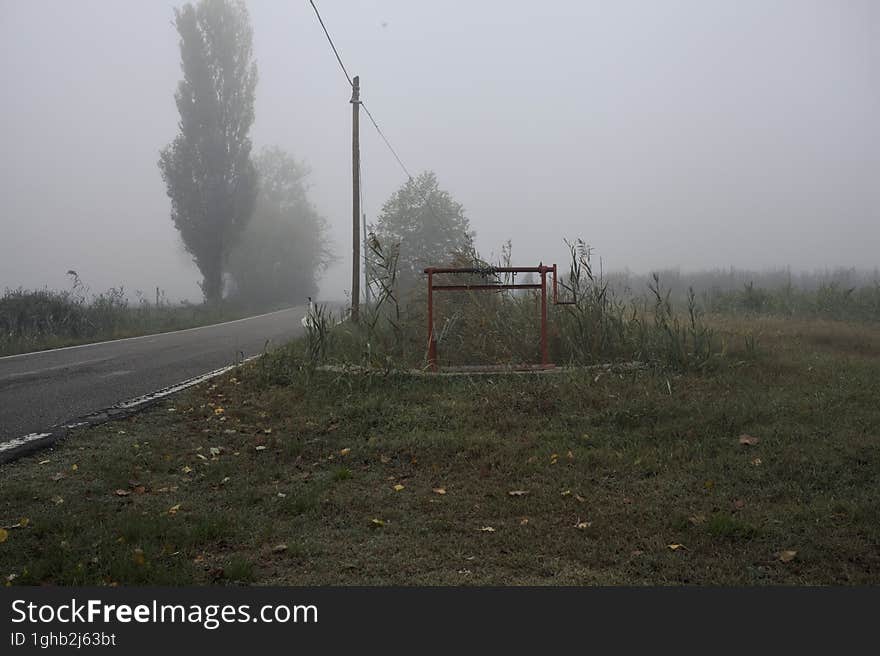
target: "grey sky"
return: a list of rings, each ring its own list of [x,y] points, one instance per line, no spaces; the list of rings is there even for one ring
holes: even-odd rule
[[[317,3],[351,73],[361,75],[364,98],[412,174],[433,168],[443,186],[464,204],[484,256],[495,252],[510,237],[517,263],[564,261],[562,238],[581,236],[598,248],[608,268],[640,270],[679,265],[687,270],[732,265],[742,268],[880,266],[880,3],[856,0],[503,1],[325,0]],[[181,71],[170,2],[0,0],[0,126],[3,142],[0,230],[0,287],[68,286],[64,272],[73,267],[96,292],[114,284],[148,291],[159,285],[173,297],[198,298],[197,271],[179,244],[156,163],[159,151],[176,133],[177,114],[172,95]],[[331,224],[337,253],[347,256],[350,214],[350,93],[308,2],[250,1],[259,74],[254,145],[280,145],[311,165],[312,199]],[[366,211],[371,218],[405,177],[368,123],[363,122],[363,151]],[[347,287],[348,260],[328,271],[321,295],[339,298]]]

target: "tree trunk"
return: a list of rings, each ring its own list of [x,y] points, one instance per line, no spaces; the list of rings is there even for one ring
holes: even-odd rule
[[[200,285],[204,296],[205,302],[211,304],[219,303],[222,299],[223,286],[222,267],[220,263],[223,257],[216,256],[211,258],[209,262],[205,262],[200,267],[203,277],[203,281]]]

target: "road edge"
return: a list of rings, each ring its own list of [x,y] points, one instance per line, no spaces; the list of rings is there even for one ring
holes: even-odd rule
[[[0,360],[4,360],[57,352],[125,342],[160,337],[169,335],[213,328],[242,322],[300,309],[304,306],[292,306],[273,311],[246,317],[181,329],[133,336],[72,345],[24,352],[0,356]]]
[[[43,449],[50,448],[70,436],[72,432],[129,417],[147,408],[172,395],[226,373],[263,355],[258,354],[229,365],[192,377],[150,393],[122,401],[109,407],[62,423],[51,427],[44,432],[37,432],[0,442],[0,466]]]

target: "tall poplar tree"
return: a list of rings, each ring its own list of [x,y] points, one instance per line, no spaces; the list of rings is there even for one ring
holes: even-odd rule
[[[187,4],[175,11],[175,25],[179,34],[183,79],[179,82],[175,97],[180,116],[178,136],[160,153],[159,167],[171,201],[171,217],[187,249],[203,276],[201,286],[206,302],[216,302],[222,298],[224,270],[227,256],[253,213],[258,184],[256,168],[252,160],[249,132],[254,120],[254,100],[257,72],[252,49],[252,29],[244,2],[233,0],[201,0],[197,5]]]

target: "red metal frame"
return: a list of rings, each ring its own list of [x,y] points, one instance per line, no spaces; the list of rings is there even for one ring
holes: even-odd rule
[[[428,267],[424,271],[428,278],[427,318],[428,322],[428,366],[433,371],[439,371],[436,339],[434,333],[433,308],[433,291],[480,291],[522,289],[541,289],[541,364],[536,366],[541,369],[555,368],[555,364],[549,362],[547,336],[547,273],[553,273],[553,304],[564,304],[568,302],[558,300],[557,265],[547,266],[540,264],[536,267],[493,267],[487,268],[465,267]],[[449,285],[434,285],[434,274],[471,274],[494,275],[499,273],[538,273],[541,277],[541,283],[521,284],[514,283]]]

